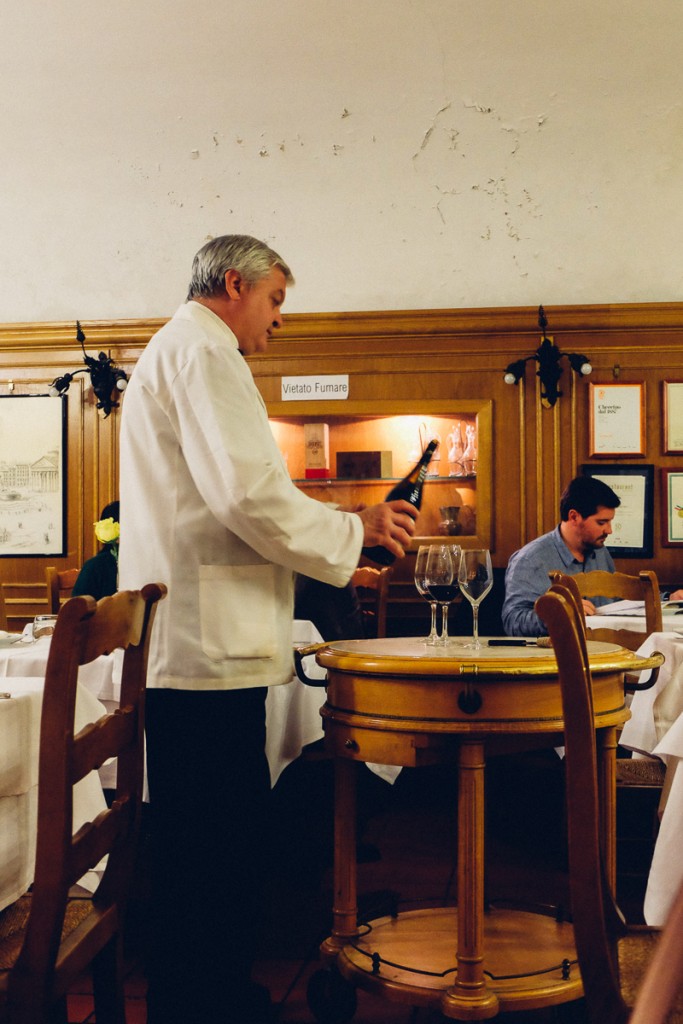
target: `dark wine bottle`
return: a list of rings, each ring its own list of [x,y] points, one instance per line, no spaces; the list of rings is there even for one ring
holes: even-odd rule
[[[421,508],[423,487],[429,464],[439,442],[434,439],[429,442],[420,459],[407,475],[390,490],[384,500],[389,501],[402,499],[407,501],[417,509]],[[395,555],[382,545],[362,548],[362,554],[367,558],[378,564],[389,565],[395,560]]]

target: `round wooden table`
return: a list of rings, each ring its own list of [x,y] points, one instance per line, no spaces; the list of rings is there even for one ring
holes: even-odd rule
[[[571,925],[539,913],[510,909],[484,909],[484,772],[486,751],[498,753],[562,743],[562,710],[555,658],[551,648],[524,646],[467,648],[465,639],[453,638],[448,648],[429,647],[419,638],[390,638],[329,643],[315,655],[328,674],[327,699],[322,709],[327,747],[335,758],[335,844],[333,928],[321,947],[323,956],[348,981],[401,1003],[438,1008],[447,1017],[458,1020],[485,1020],[505,1011],[532,1009],[580,998],[582,991]],[[457,905],[418,909],[357,925],[355,763],[359,761],[408,766],[450,762],[458,764],[458,846]],[[615,875],[615,764],[617,727],[629,718],[623,694],[623,673],[649,667],[653,662],[609,643],[588,643],[594,686],[595,719],[600,755],[603,830],[608,876],[613,887]]]

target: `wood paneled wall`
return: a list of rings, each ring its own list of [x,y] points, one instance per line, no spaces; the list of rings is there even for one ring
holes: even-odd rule
[[[541,342],[537,307],[291,315],[267,354],[250,360],[256,380],[267,403],[279,402],[282,375],[349,373],[352,400],[402,400],[408,413],[414,400],[489,398],[493,404],[493,445],[492,546],[494,565],[503,568],[514,549],[557,523],[559,496],[564,485],[583,462],[637,462],[683,469],[683,456],[664,455],[662,415],[663,381],[683,379],[683,303],[545,307],[549,333],[562,351],[586,353],[594,369],[590,378],[578,378],[563,359],[562,396],[553,409],[542,408],[534,364],[527,365],[526,377],[517,387],[504,384],[503,371],[509,362],[532,354]],[[92,527],[103,505],[117,496],[119,409],[103,420],[83,374],[73,381],[68,395],[68,554],[64,559],[0,558],[0,576],[3,581],[40,581],[48,561],[64,568],[81,564],[96,548]],[[57,375],[81,365],[81,350],[75,339],[75,323],[0,325],[0,394],[41,394]],[[589,459],[588,382],[615,382],[646,384],[647,442],[646,456],[604,460]],[[88,354],[104,351],[130,373],[140,352],[164,320],[83,322]],[[662,547],[660,540],[661,477],[655,472],[655,541],[653,563],[621,559],[618,566],[629,573],[653,564],[663,583],[683,583],[683,548]]]

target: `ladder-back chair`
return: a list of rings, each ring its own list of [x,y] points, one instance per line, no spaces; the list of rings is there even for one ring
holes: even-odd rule
[[[628,928],[617,906],[605,876],[600,833],[600,804],[591,676],[583,620],[574,591],[557,583],[536,601],[536,611],[548,627],[558,665],[564,719],[566,792],[570,888],[573,926],[588,1015],[591,1024],[626,1024],[647,962],[653,953],[659,933],[657,929]],[[680,1024],[683,1018],[677,1010],[674,1016],[658,1018],[658,1023]],[[683,975],[680,962],[675,969]],[[655,1024],[655,1018],[647,1018],[649,1024]]]
[[[362,566],[355,570],[352,577],[352,582],[357,592],[363,613],[365,637],[387,637],[387,612],[390,581],[393,573],[393,566],[388,566],[378,569],[368,566]]]
[[[641,572],[636,576],[618,572],[611,573],[603,570],[597,570],[586,573],[579,573],[571,577],[575,582],[581,596],[589,600],[593,597],[600,596],[616,600],[644,601],[645,616],[637,624],[643,628],[624,628],[616,629],[607,627],[587,628],[586,633],[589,639],[615,643],[634,651],[638,649],[650,633],[662,631],[662,613],[658,581],[655,573],[650,570]],[[557,582],[562,573],[553,571],[548,574],[552,582]]]
[[[75,568],[59,571],[54,567],[46,567],[46,581],[48,593],[48,602],[51,614],[58,614],[61,606],[70,596],[79,574],[79,570]]]
[[[149,584],[140,591],[123,591],[97,603],[90,597],[75,597],[61,608],[51,643],[46,671],[41,720],[38,789],[38,817],[35,874],[32,891],[0,913],[0,1023],[7,1024],[50,1024],[57,1019],[66,1020],[66,994],[76,978],[92,963],[95,1008],[98,1024],[125,1024],[123,985],[123,917],[134,868],[142,798],[144,754],[144,699],[150,635],[157,602],[167,591],[162,584]],[[74,734],[74,717],[79,667],[121,647],[124,651],[119,707]],[[117,760],[117,782],[112,806],[73,834],[73,785],[114,756]],[[109,858],[100,883],[91,899],[69,897],[70,890],[87,871],[99,864],[105,854]]]

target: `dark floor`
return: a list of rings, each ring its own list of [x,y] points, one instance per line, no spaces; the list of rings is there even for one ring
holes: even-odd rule
[[[307,979],[321,968],[317,948],[330,929],[332,898],[332,778],[330,761],[297,762],[284,773],[275,793],[275,818],[279,840],[276,869],[271,880],[270,907],[255,979],[269,987],[281,1024],[310,1024],[315,1020],[307,1001]],[[367,919],[384,914],[393,897],[404,901],[449,899],[454,893],[456,837],[454,769],[443,767],[404,770],[392,787],[361,766],[359,770],[359,820],[361,829],[358,871],[359,909]],[[563,849],[564,822],[561,765],[557,757],[540,756],[494,761],[487,770],[487,899],[513,898],[556,905],[568,899]],[[435,1017],[359,990],[353,1024],[430,1024]],[[134,933],[130,943],[133,964],[127,990],[128,1024],[146,1024],[144,973],[139,964]],[[640,920],[646,863],[637,870],[619,877],[620,899],[628,920]],[[575,1024],[584,1024],[582,1006],[576,1005],[571,1015],[551,1010],[499,1015],[499,1024],[554,1024],[571,1018]],[[95,1021],[86,980],[69,999],[69,1021],[78,1024]],[[141,884],[142,899],[134,902],[132,920],[144,921],[144,888]],[[651,814],[651,807],[636,807],[635,816],[639,821]]]

